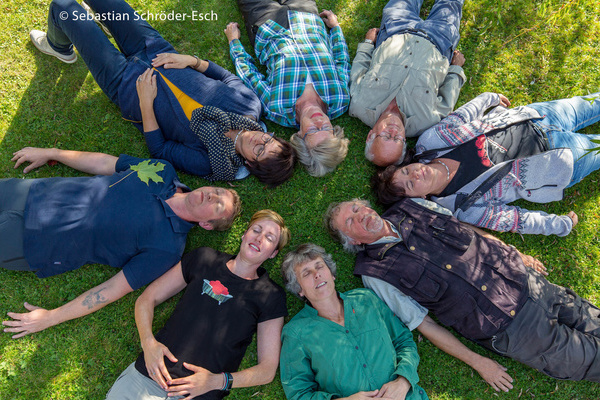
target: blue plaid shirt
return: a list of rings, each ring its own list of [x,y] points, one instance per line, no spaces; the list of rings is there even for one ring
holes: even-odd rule
[[[237,73],[247,86],[255,91],[260,99],[267,118],[283,126],[297,127],[295,104],[303,92],[307,81],[307,75],[310,74],[314,88],[321,98],[328,106],[328,114],[331,119],[341,116],[347,109],[350,100],[348,88],[350,69],[348,49],[340,27],[333,27],[329,35],[321,18],[315,14],[293,11],[287,11],[290,25],[289,30],[271,20],[261,25],[256,36],[255,53],[261,64],[266,65],[268,72],[268,78],[259,72],[252,58],[245,50],[238,39],[230,42],[230,55],[235,65]]]

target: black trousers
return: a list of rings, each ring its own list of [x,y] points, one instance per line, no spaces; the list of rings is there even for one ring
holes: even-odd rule
[[[245,24],[252,46],[254,46],[256,33],[261,25],[269,20],[276,22],[284,28],[289,29],[289,23],[287,15],[288,10],[298,11],[318,14],[318,9],[314,0],[238,0],[238,5],[244,19]]]
[[[506,329],[484,344],[499,353],[530,366],[543,373],[558,379],[600,381],[600,309],[578,295],[571,290],[551,283],[535,271],[529,273],[529,298],[514,320]]]

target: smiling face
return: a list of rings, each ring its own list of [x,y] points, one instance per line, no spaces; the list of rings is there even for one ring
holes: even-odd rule
[[[259,163],[281,152],[282,150],[281,144],[277,141],[273,139],[273,133],[269,133],[257,131],[247,131],[242,133],[241,137],[239,139],[239,154],[245,159],[251,162],[257,162]]]
[[[332,217],[332,221],[333,227],[341,232],[346,236],[352,239],[352,244],[369,244],[386,235],[386,229],[385,221],[372,209],[362,204],[355,202],[344,202],[339,205],[339,212]]]
[[[234,211],[234,196],[229,190],[217,187],[202,187],[188,193],[185,199],[185,206],[194,221],[200,222],[198,224],[206,229],[211,229],[211,225],[209,221],[229,217]]]
[[[329,118],[320,108],[315,106],[316,107],[312,107],[302,114],[300,121],[300,130],[297,134],[303,139],[309,148],[313,148],[325,140],[334,137],[333,127]]]
[[[277,248],[280,240],[281,229],[278,224],[270,220],[264,219],[260,219],[253,223],[248,229],[243,236],[240,248],[240,256],[250,263],[257,264],[261,264],[269,258],[274,258],[278,252]]]
[[[305,263],[297,265],[294,269],[297,281],[301,289],[298,294],[314,304],[320,300],[336,294],[334,278],[330,270],[321,257],[318,257]]]
[[[382,167],[398,163],[402,156],[405,143],[405,134],[404,125],[399,114],[395,113],[384,113],[376,123],[373,128],[369,133],[366,140],[371,142],[371,152],[373,156],[373,163]]]
[[[413,163],[398,169],[394,174],[392,181],[392,185],[397,188],[402,189],[407,197],[425,197],[431,194],[439,194],[443,188],[440,191],[440,178],[445,184],[447,180],[447,175],[441,176],[438,169],[434,168],[434,164]]]

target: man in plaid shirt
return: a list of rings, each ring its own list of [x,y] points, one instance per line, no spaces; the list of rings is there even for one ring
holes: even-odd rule
[[[262,103],[267,118],[283,126],[301,128],[291,138],[291,142],[309,173],[314,176],[321,176],[333,170],[346,157],[348,142],[339,126],[333,127],[330,120],[344,114],[349,104],[348,84],[350,69],[348,49],[335,14],[327,9],[318,15],[315,2],[303,0],[238,0],[244,18],[250,39],[254,45],[257,58],[268,70],[267,78],[259,72],[252,57],[246,52],[239,40],[240,31],[237,23],[230,23],[225,30],[230,46],[230,54],[238,74],[245,84],[256,92]],[[329,34],[324,25],[330,28]]]

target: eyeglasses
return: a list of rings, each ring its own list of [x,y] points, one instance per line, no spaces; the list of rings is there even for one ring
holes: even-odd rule
[[[253,150],[254,155],[256,156],[256,160],[257,160],[264,154],[266,147],[267,144],[273,140],[273,137],[274,133],[272,132],[267,132],[262,134],[260,139],[261,143],[260,142],[254,145]]]
[[[401,142],[406,143],[406,139],[404,137],[398,136],[393,137],[390,133],[384,132],[382,132],[374,136],[377,137],[381,137],[383,140],[388,141],[392,140],[396,143],[397,143]]]
[[[306,136],[314,134],[319,132],[332,131],[333,133],[333,127],[330,125],[325,125],[320,128],[314,127],[312,127],[307,129],[303,137],[302,136],[302,140],[305,140]]]

